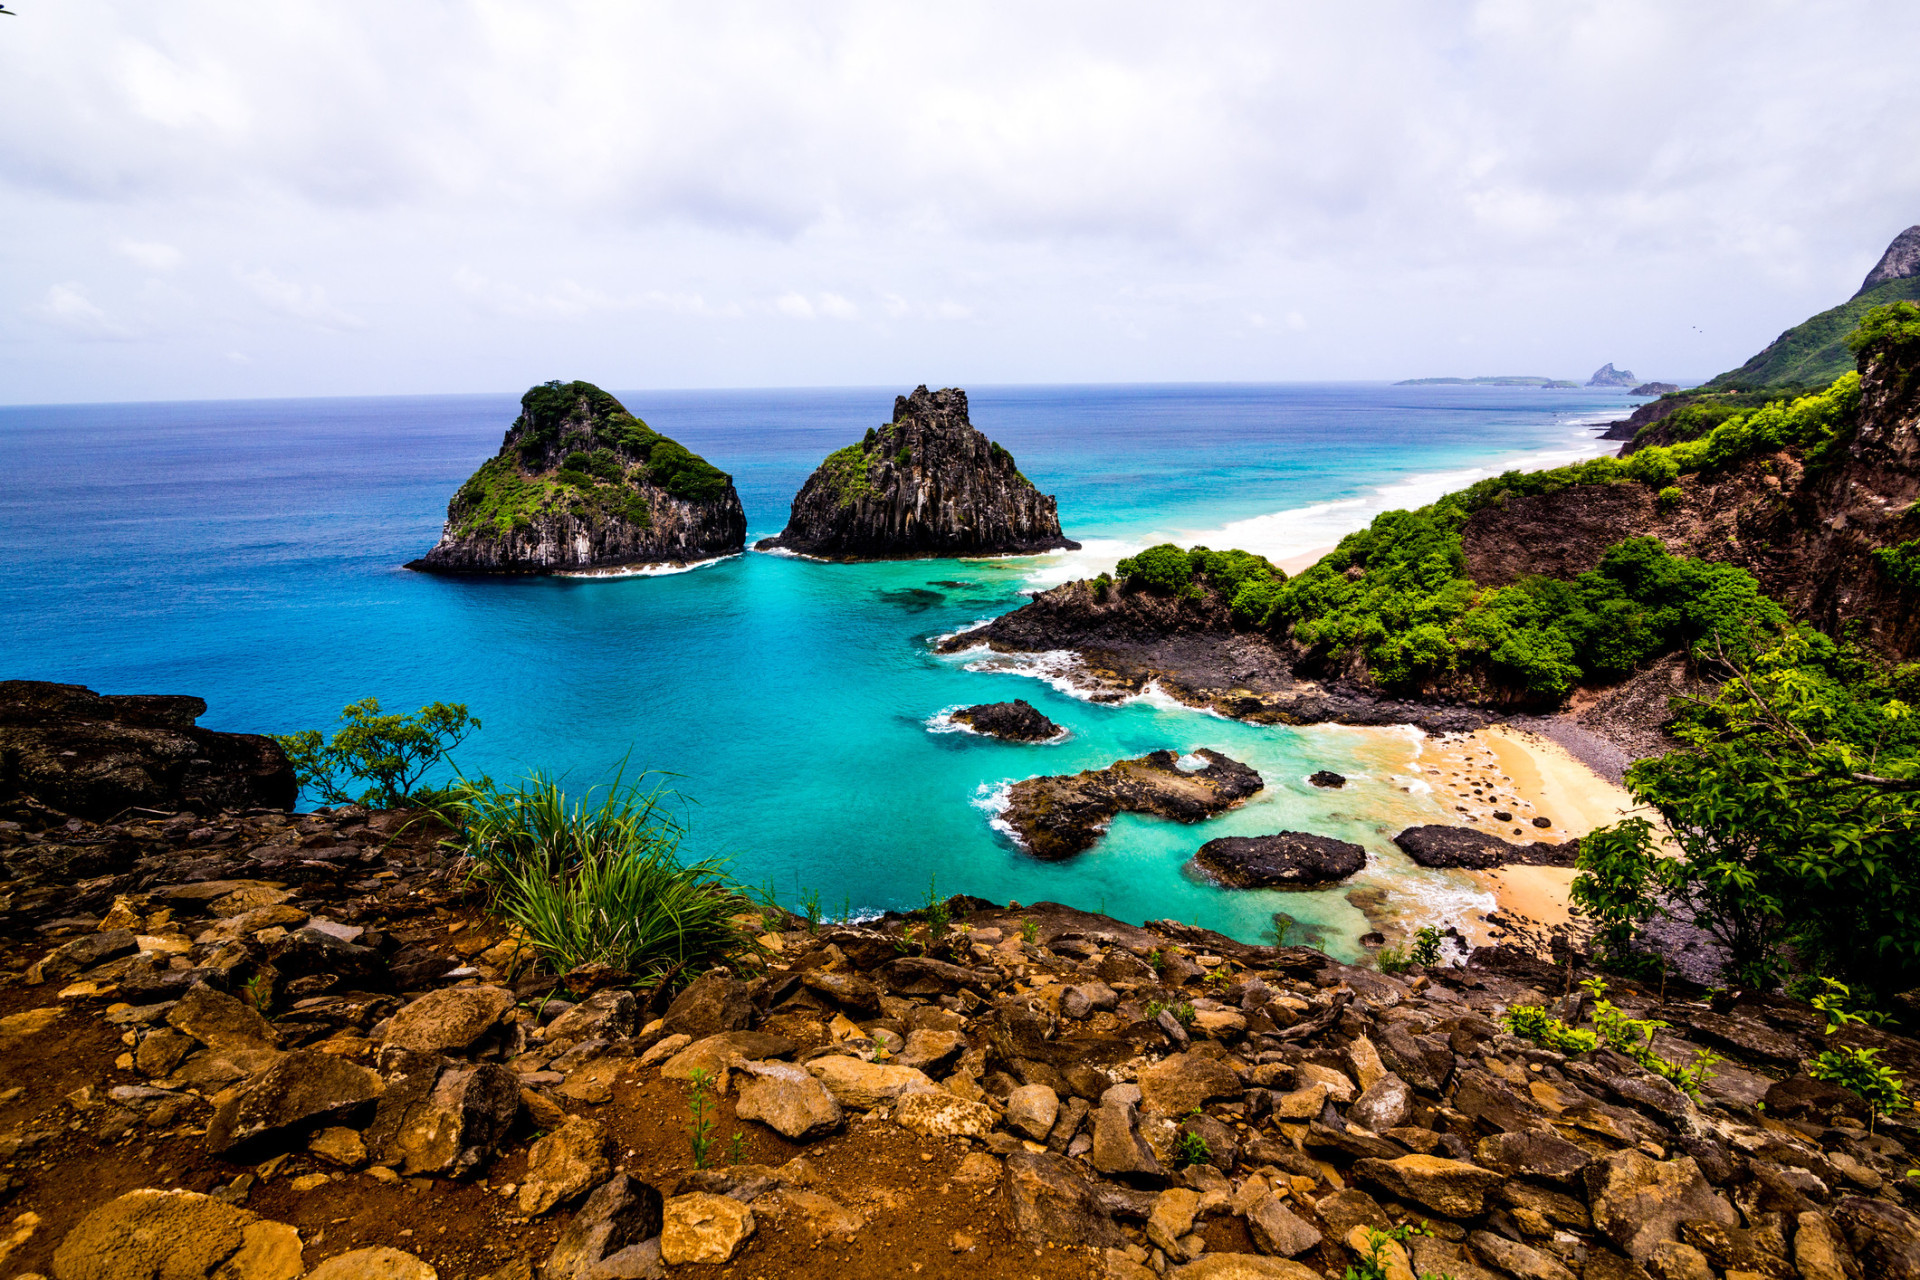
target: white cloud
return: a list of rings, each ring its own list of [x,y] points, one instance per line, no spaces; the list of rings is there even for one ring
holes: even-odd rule
[[[116,321],[90,299],[85,288],[78,283],[60,283],[49,287],[40,303],[31,309],[39,318],[73,335],[90,340],[125,341],[135,336],[130,329]]]
[[[150,272],[163,273],[174,271],[184,263],[185,256],[181,250],[169,244],[121,239],[112,245],[116,253]]]
[[[325,288],[318,285],[303,285],[283,279],[266,268],[238,271],[237,277],[259,302],[275,313],[323,329],[337,331],[359,330],[367,327],[364,320],[333,305],[328,299]]]

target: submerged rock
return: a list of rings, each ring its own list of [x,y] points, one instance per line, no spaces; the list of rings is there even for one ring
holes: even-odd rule
[[[969,726],[981,734],[1013,741],[1044,741],[1060,735],[1062,728],[1024,700],[1016,699],[1009,702],[978,705],[959,709],[951,714],[952,720]]]
[[[1333,771],[1322,769],[1309,775],[1308,782],[1315,787],[1336,789],[1344,787],[1347,780],[1345,776]]]
[[[408,569],[453,573],[544,573],[599,570],[651,564],[686,564],[743,551],[747,521],[730,477],[630,413],[617,399],[588,382],[555,382],[529,389],[496,457],[483,464],[452,498],[441,540],[422,558],[408,563]]]
[[[1193,753],[1206,764],[1192,771],[1182,769],[1174,752],[1163,750],[1079,774],[1028,779],[1011,785],[1005,817],[1027,851],[1038,857],[1057,860],[1090,847],[1103,834],[1118,811],[1150,813],[1191,824],[1236,806],[1262,789],[1263,781],[1254,769],[1207,748]]]
[[[1437,868],[1488,869],[1513,864],[1573,866],[1578,853],[1578,840],[1561,843],[1539,842],[1521,845],[1473,828],[1441,825],[1423,825],[1406,829],[1393,837],[1393,842],[1421,866]]]
[[[1080,546],[1062,535],[1054,498],[1041,493],[1018,469],[1011,455],[970,424],[965,391],[954,387],[931,393],[924,385],[896,400],[893,421],[827,457],[794,499],[788,525],[779,535],[756,544],[762,549],[782,549],[825,559],[858,560],[1035,553]]]
[[[1366,852],[1361,845],[1313,834],[1291,831],[1256,837],[1226,837],[1206,842],[1195,854],[1193,863],[1221,882],[1235,888],[1269,888],[1298,889],[1317,888],[1347,879],[1365,866]]]

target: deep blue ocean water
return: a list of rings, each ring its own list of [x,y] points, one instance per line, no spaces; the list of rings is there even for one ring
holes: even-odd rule
[[[1085,550],[1041,558],[832,566],[754,552],[683,574],[605,580],[436,579],[399,568],[435,542],[450,494],[498,445],[517,400],[499,395],[0,408],[0,676],[81,682],[103,692],[194,693],[206,699],[208,727],[261,732],[328,727],[346,702],[373,694],[391,709],[462,700],[485,725],[457,754],[463,770],[507,779],[541,769],[584,789],[620,767],[668,770],[688,803],[690,853],[731,858],[736,874],[792,898],[804,887],[835,912],[917,905],[930,884],[1000,900],[1059,900],[1133,920],[1176,916],[1258,941],[1277,910],[1330,927],[1336,948],[1365,928],[1341,893],[1225,892],[1182,872],[1191,851],[1214,836],[1300,828],[1362,841],[1375,855],[1366,877],[1447,909],[1471,887],[1410,866],[1386,837],[1440,810],[1392,776],[1419,748],[1414,732],[1248,727],[1149,698],[1118,706],[1088,704],[1047,682],[931,653],[928,640],[1017,606],[1022,591],[1107,568],[1121,555],[1164,538],[1294,555],[1328,544],[1390,506],[1411,506],[1507,465],[1545,465],[1598,452],[1590,424],[1634,403],[1617,393],[1363,384],[980,388],[971,394],[972,416],[1058,504],[1065,529]],[[1269,789],[1248,806],[1195,828],[1123,814],[1102,844],[1066,864],[1035,863],[991,826],[994,795],[1009,779],[1101,766],[1124,754],[1212,746],[1261,769]],[[891,417],[892,389],[618,393],[632,411],[735,475],[754,539],[779,531],[792,496],[819,458]],[[1073,734],[1058,746],[1018,746],[936,728],[943,708],[1024,696]],[[1315,791],[1303,776],[1324,766],[1356,777],[1344,792]]]

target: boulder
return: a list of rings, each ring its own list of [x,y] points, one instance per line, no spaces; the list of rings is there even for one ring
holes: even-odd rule
[[[800,981],[807,989],[825,997],[843,1008],[859,1014],[876,1014],[880,1011],[882,992],[878,986],[857,974],[808,970],[800,974]]]
[[[167,1024],[214,1050],[269,1049],[279,1044],[279,1034],[255,1009],[230,996],[203,985],[195,985],[168,1010]]]
[[[1308,778],[1309,783],[1315,787],[1335,789],[1344,787],[1347,780],[1344,776],[1334,771],[1321,769],[1310,774]]]
[[[1239,1253],[1208,1253],[1196,1260],[1170,1269],[1166,1273],[1167,1280],[1325,1280],[1319,1273],[1291,1259]]]
[[[1522,1131],[1501,1133],[1481,1140],[1475,1150],[1475,1162],[1509,1176],[1528,1178],[1570,1188],[1580,1187],[1582,1174],[1593,1158],[1592,1153],[1568,1141],[1549,1129],[1532,1129]]]
[[[741,1068],[751,1079],[740,1089],[735,1112],[740,1119],[762,1121],[790,1140],[803,1141],[833,1131],[843,1124],[843,1109],[827,1087],[801,1067],[793,1064],[749,1061]]]
[[[914,1092],[901,1094],[892,1105],[892,1118],[897,1124],[924,1137],[949,1137],[986,1138],[996,1126],[996,1115],[982,1102],[964,1099],[942,1090],[931,1092]]]
[[[411,1253],[385,1246],[376,1246],[348,1251],[325,1261],[308,1274],[305,1280],[438,1280],[438,1271]]]
[[[1296,1215],[1276,1196],[1268,1194],[1260,1197],[1249,1207],[1245,1216],[1250,1233],[1257,1248],[1266,1254],[1293,1258],[1318,1246],[1322,1240],[1321,1233]]]
[[[289,1052],[218,1106],[206,1132],[208,1150],[221,1155],[251,1141],[288,1138],[294,1131],[347,1120],[379,1099],[385,1091],[383,1079],[375,1072],[333,1055],[311,1050]]]
[[[681,992],[668,1007],[661,1029],[665,1035],[686,1034],[697,1040],[725,1032],[744,1030],[750,1025],[754,1013],[748,985],[717,969],[701,976]]]
[[[62,981],[84,970],[113,959],[136,952],[139,948],[135,933],[128,929],[118,928],[83,935],[54,949],[27,970],[23,980],[29,985],[38,985],[48,981]]]
[[[1012,701],[959,708],[951,713],[950,720],[966,725],[981,734],[1011,741],[1029,742],[1046,741],[1060,736],[1062,729],[1025,700],[1017,699]]]
[[[447,988],[430,992],[399,1009],[390,1022],[383,1042],[387,1045],[426,1054],[459,1053],[472,1049],[499,1026],[503,1017],[515,1004],[514,994],[505,988],[483,986]]]
[[[660,1241],[661,1260],[670,1266],[695,1263],[718,1264],[731,1261],[738,1249],[755,1232],[756,1224],[752,1211],[739,1201],[727,1196],[703,1193],[674,1196],[665,1202]]]
[[[1469,1246],[1478,1257],[1490,1266],[1520,1280],[1579,1280],[1575,1273],[1553,1257],[1523,1244],[1486,1231],[1474,1231],[1468,1237]]]
[[[639,1002],[630,990],[606,989],[595,992],[579,1004],[563,1012],[546,1026],[543,1034],[548,1043],[594,1039],[613,1040],[631,1036],[637,1028]]]
[[[54,1252],[53,1269],[56,1280],[226,1280],[295,1280],[303,1274],[302,1248],[297,1231],[289,1225],[264,1220],[252,1212],[191,1191],[142,1189],[127,1193],[90,1212],[71,1229]]]
[[[1658,1162],[1632,1147],[1592,1162],[1583,1174],[1595,1227],[1636,1262],[1645,1262],[1660,1241],[1677,1240],[1680,1222],[1701,1219],[1728,1227],[1739,1225],[1736,1210],[1707,1183],[1695,1161],[1689,1155]]]
[[[660,1072],[665,1079],[690,1079],[695,1070],[708,1071],[720,1081],[736,1058],[755,1060],[788,1057],[794,1052],[795,1046],[790,1040],[763,1032],[741,1030],[725,1032],[701,1038],[675,1053],[661,1065]]]
[[[1832,1211],[1834,1221],[1841,1227],[1866,1276],[1874,1280],[1920,1280],[1920,1218],[1902,1206],[1885,1201],[1852,1196],[1837,1200]]]
[[[911,1030],[906,1036],[902,1050],[894,1056],[894,1064],[919,1069],[931,1075],[942,1074],[967,1047],[967,1042],[959,1032],[929,1028]]]
[[[1124,1248],[1126,1239],[1107,1212],[1101,1208],[1092,1183],[1077,1163],[1063,1156],[1017,1151],[1005,1158],[1004,1175],[1015,1231],[1034,1247],[1067,1241],[1095,1248]]]
[[[1145,1230],[1150,1241],[1172,1257],[1185,1256],[1178,1241],[1191,1231],[1202,1199],[1198,1192],[1184,1187],[1173,1187],[1160,1192],[1154,1201],[1146,1221]]]
[[[1406,1155],[1393,1160],[1361,1159],[1353,1167],[1353,1176],[1360,1182],[1380,1188],[1397,1197],[1417,1203],[1446,1218],[1472,1218],[1483,1212],[1486,1193],[1503,1180],[1502,1175],[1466,1162],[1425,1155]]]
[[[1486,870],[1508,865],[1573,866],[1578,853],[1578,841],[1557,844],[1548,842],[1513,843],[1484,831],[1464,826],[1422,825],[1406,829],[1393,837],[1393,842],[1415,862],[1424,867]]]
[[[581,1195],[605,1181],[610,1172],[605,1129],[596,1121],[570,1114],[558,1128],[535,1141],[529,1151],[526,1170],[518,1191],[519,1212],[532,1218]]]
[[[1105,1101],[1093,1111],[1093,1133],[1089,1157],[1093,1167],[1101,1173],[1128,1179],[1158,1179],[1164,1172],[1155,1154],[1138,1132],[1136,1108],[1130,1103],[1115,1100]]]
[[[381,1161],[407,1175],[462,1176],[480,1170],[511,1128],[520,1107],[520,1078],[504,1066],[490,1063],[470,1064],[432,1061],[391,1082],[364,1137]]]
[[[841,1106],[864,1111],[890,1101],[911,1090],[931,1090],[935,1087],[925,1074],[914,1068],[875,1063],[836,1054],[813,1059],[805,1064],[806,1071],[821,1083]]]
[[[662,1197],[654,1187],[618,1172],[594,1191],[559,1236],[543,1268],[543,1280],[589,1280],[598,1264],[660,1235],[664,1218]]]
[[[927,957],[903,956],[886,963],[881,967],[879,975],[887,989],[898,995],[928,996],[951,995],[963,990],[987,991],[995,984],[993,975]]]
[[[1366,863],[1366,850],[1358,844],[1308,833],[1285,831],[1270,835],[1247,837],[1223,837],[1206,842],[1194,855],[1194,865],[1224,885],[1237,888],[1314,889],[1337,883],[1361,871]]]
[[[221,733],[197,727],[194,721],[207,710],[201,698],[175,695],[100,695],[80,685],[11,680],[0,684],[0,792],[32,798],[60,812],[103,821],[133,807],[210,814],[224,809],[291,808],[298,792],[293,770],[281,746],[264,735]]]
[[[1107,831],[1115,814],[1123,811],[1152,814],[1191,824],[1240,805],[1264,787],[1259,772],[1212,749],[1202,748],[1192,754],[1204,763],[1199,769],[1184,769],[1175,753],[1164,749],[1079,774],[1030,778],[1011,784],[1004,817],[1024,850],[1038,858],[1058,861],[1091,847]]]
[[[1059,1116],[1060,1104],[1058,1096],[1053,1089],[1043,1084],[1022,1085],[1009,1093],[1006,1105],[1006,1116],[1009,1127],[1036,1142],[1045,1142]]]
[[[1169,1116],[1181,1116],[1210,1101],[1240,1098],[1246,1089],[1236,1073],[1221,1060],[1196,1053],[1174,1054],[1139,1072],[1138,1081],[1145,1109]]]
[[[1412,1110],[1413,1096],[1408,1084],[1396,1075],[1389,1073],[1380,1078],[1350,1106],[1347,1117],[1350,1122],[1359,1124],[1376,1133],[1384,1134],[1388,1130],[1406,1124]]]

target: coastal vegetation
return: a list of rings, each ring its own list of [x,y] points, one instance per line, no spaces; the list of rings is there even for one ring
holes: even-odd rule
[[[341,713],[342,726],[328,739],[318,729],[273,736],[287,756],[301,789],[332,805],[359,803],[371,808],[392,809],[408,807],[431,796],[420,792],[420,783],[482,722],[469,714],[465,704],[431,703],[412,715],[383,712],[377,697],[349,703]],[[356,795],[348,789],[355,781],[367,785]]]

